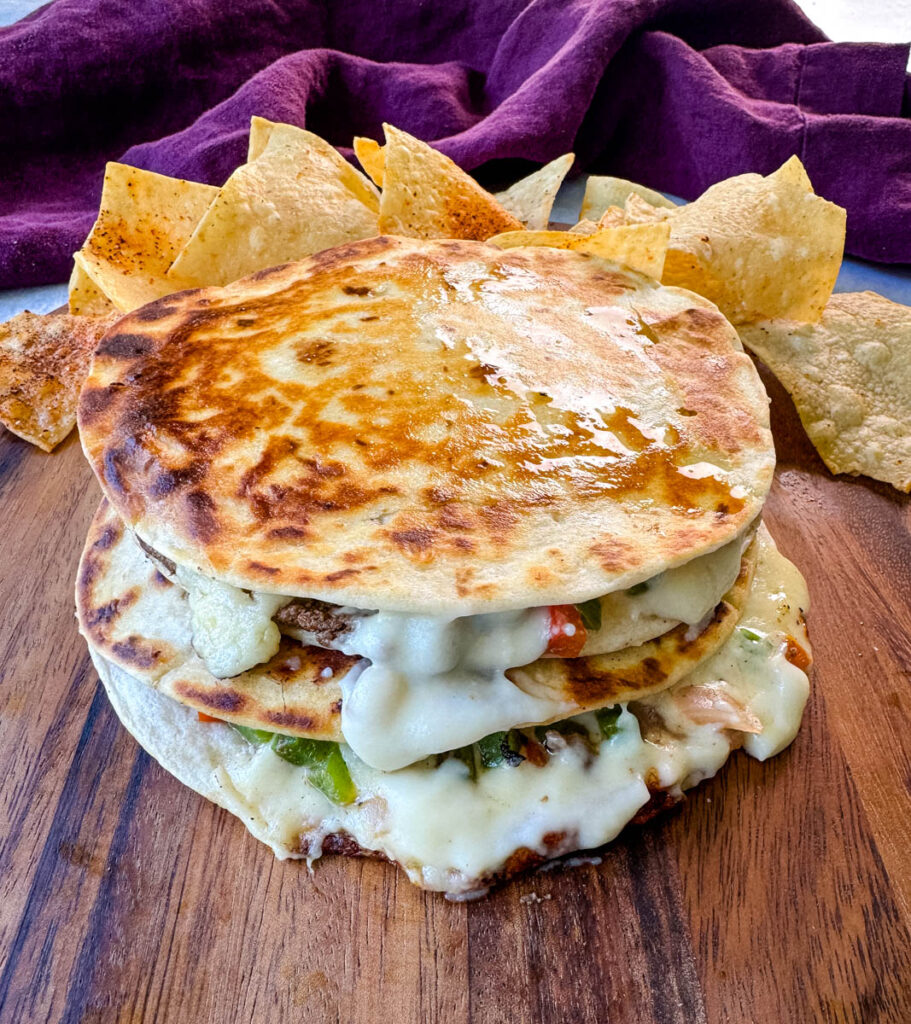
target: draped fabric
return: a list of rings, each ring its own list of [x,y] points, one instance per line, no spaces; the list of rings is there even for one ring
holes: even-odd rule
[[[848,252],[876,261],[911,262],[911,128],[906,46],[830,43],[789,0],[287,0],[58,0],[0,32],[0,288],[64,280],[97,211],[104,163],[115,159],[160,172],[220,185],[244,157],[251,114],[308,127],[343,148],[356,133],[380,138],[384,120],[432,142],[468,170],[520,172],[571,149],[577,153],[576,169],[618,174],[690,199],[721,178],[748,171],[768,173],[795,152],[803,160],[818,193],[848,208]]]

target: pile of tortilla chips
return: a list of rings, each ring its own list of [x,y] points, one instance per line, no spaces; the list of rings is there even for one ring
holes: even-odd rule
[[[180,289],[228,283],[253,272],[379,233],[483,240],[502,248],[543,245],[592,255],[623,264],[662,283],[687,288],[713,300],[791,391],[810,434],[833,472],[866,472],[908,491],[909,359],[909,310],[875,296],[831,296],[843,254],[846,211],[816,195],[801,163],[795,156],[771,175],[745,174],[718,183],[693,202],[680,207],[653,190],[622,178],[589,177],[579,222],[568,230],[550,230],[551,206],[575,157],[565,154],[499,194],[489,193],[445,155],[403,131],[386,125],[384,144],[362,137],[353,142],[363,175],[322,138],[302,129],[253,117],[247,159],[220,188],[113,163],[107,165],[98,219],[75,259],[69,287],[69,316],[14,318],[0,332],[0,422],[49,451],[72,428],[76,399],[95,339],[119,315]]]

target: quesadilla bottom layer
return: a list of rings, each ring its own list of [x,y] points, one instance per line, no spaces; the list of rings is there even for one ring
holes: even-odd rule
[[[803,614],[808,602],[804,581],[762,527],[758,533],[759,558],[752,586],[737,627],[715,653],[668,690],[616,706],[598,741],[592,714],[571,719],[577,728],[544,734],[541,745],[545,756],[516,758],[476,771],[464,756],[433,758],[397,771],[382,772],[368,766],[343,744],[338,747],[351,783],[351,802],[336,803],[317,787],[313,768],[287,762],[269,744],[252,742],[225,722],[199,722],[195,711],[138,680],[90,645],[96,666],[119,717],[150,754],[181,781],[233,813],[280,857],[317,858],[322,852],[367,853],[397,862],[417,885],[455,895],[477,892],[496,878],[572,850],[595,848],[613,839],[626,824],[660,800],[670,800],[717,771],[736,746],[761,760],[780,752],[795,737],[808,693],[809,648]]]

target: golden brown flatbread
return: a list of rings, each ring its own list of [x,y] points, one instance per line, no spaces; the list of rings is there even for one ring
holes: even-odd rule
[[[79,569],[76,597],[80,628],[93,649],[134,676],[182,703],[228,721],[287,734],[341,740],[341,680],[360,660],[332,650],[303,645],[284,635],[280,650],[267,662],[229,679],[216,679],[193,650],[189,608],[183,591],[163,576],[107,503],[101,504],[90,529]],[[544,658],[526,667],[506,673],[526,693],[571,705],[573,714],[647,696],[670,686],[717,650],[733,630],[749,590],[757,555],[755,540],[743,556],[740,575],[708,620],[697,627],[682,624],[650,642],[608,654],[576,659]]]
[[[284,636],[280,650],[269,661],[228,680],[215,679],[193,649],[189,610],[184,592],[161,574],[107,504],[103,502],[90,527],[77,576],[76,599],[78,624],[90,647],[140,681],[201,712],[241,725],[321,739],[338,739],[341,706],[339,680],[360,660],[338,652],[304,645]]]
[[[458,614],[579,601],[623,588],[719,547],[741,533],[762,507],[774,465],[765,391],[735,332],[710,303],[594,257],[544,248],[498,250],[476,242],[377,238],[329,251],[226,287],[166,298],[125,319],[100,347],[79,408],[84,451],[117,512],[152,547],[174,561],[238,587],[376,609]]]

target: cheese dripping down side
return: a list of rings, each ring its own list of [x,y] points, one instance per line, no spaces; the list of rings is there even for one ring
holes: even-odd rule
[[[628,706],[619,714],[616,731],[593,758],[573,744],[556,750],[545,765],[503,765],[471,779],[465,765],[453,757],[434,767],[427,762],[389,773],[370,768],[345,746],[341,748],[359,794],[355,803],[338,807],[308,783],[306,770],[284,762],[266,746],[254,747],[228,726],[199,724],[193,711],[116,671],[124,681],[111,697],[123,719],[144,745],[157,746],[150,732],[160,721],[166,741],[157,745],[167,767],[242,818],[249,829],[281,857],[319,856],[325,836],[340,834],[401,864],[415,883],[454,894],[475,891],[521,847],[542,856],[598,846],[612,839],[648,799],[650,789],[661,788],[675,794],[716,773],[732,748],[742,744],[750,755],[763,760],[784,748],[797,733],[809,686],[806,674],[786,657],[790,637],[806,645],[802,615],[807,606],[806,588],[798,571],[779,554],[764,530],[760,533],[761,558],[740,626],[714,656],[670,690]],[[758,723],[759,732],[733,730],[723,715],[714,721],[688,716],[686,692],[719,686]],[[129,713],[133,694],[142,713]],[[556,847],[552,837],[565,837]]]
[[[570,712],[570,705],[527,695],[505,676],[506,669],[538,660],[548,645],[550,616],[546,607],[516,612],[447,619],[380,613],[354,620],[353,630],[340,643],[344,653],[359,653],[371,661],[360,673],[352,672],[341,682],[343,698],[340,727],[347,743],[363,762],[386,772],[398,769],[428,756],[469,744],[491,733],[522,724],[542,723]]]

